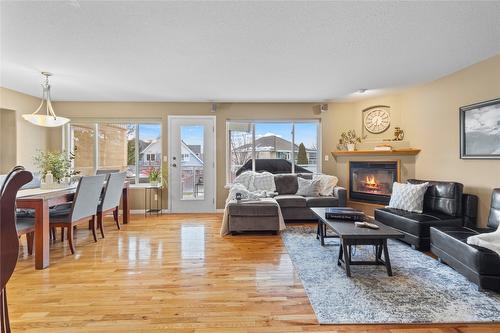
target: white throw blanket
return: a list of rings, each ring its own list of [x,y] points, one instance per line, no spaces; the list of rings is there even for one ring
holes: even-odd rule
[[[229,225],[228,204],[231,202],[235,202],[236,193],[240,193],[243,199],[247,199],[254,200],[245,202],[245,204],[257,205],[261,203],[277,202],[268,196],[275,195],[275,188],[273,175],[269,173],[258,173],[251,171],[247,171],[238,176],[234,181],[229,191],[229,194],[226,203],[220,233],[221,236],[229,234]],[[286,228],[282,214],[280,209],[278,207],[279,221],[279,231],[283,230]]]
[[[495,232],[487,233],[471,236],[467,238],[467,244],[479,246],[494,251],[500,256],[500,226]]]

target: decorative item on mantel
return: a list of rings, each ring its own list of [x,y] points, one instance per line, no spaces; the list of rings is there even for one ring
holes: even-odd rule
[[[394,141],[402,141],[404,138],[404,131],[399,127],[395,127],[394,132]]]
[[[390,151],[392,150],[392,146],[385,144],[380,144],[382,145],[378,145],[374,147],[374,150],[377,151]]]
[[[343,132],[342,134],[336,149],[341,150],[354,151],[356,148],[356,143],[361,143],[361,137],[357,136],[356,131],[354,130],[350,130],[346,132]]]
[[[77,175],[81,172],[72,169],[72,162],[75,158],[75,153],[68,153],[64,151],[60,152],[44,152],[39,150],[34,157],[34,164],[38,169],[41,179],[41,189],[50,189],[63,188],[69,186],[71,183],[72,177]]]

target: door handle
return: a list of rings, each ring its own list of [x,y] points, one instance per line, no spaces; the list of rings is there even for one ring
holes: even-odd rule
[[[177,167],[176,163],[174,163],[173,162],[172,167]]]

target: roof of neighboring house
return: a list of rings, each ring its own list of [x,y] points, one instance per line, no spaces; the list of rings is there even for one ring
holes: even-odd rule
[[[140,154],[142,154],[148,151],[154,151],[152,152],[157,153],[161,152],[160,140],[153,140],[149,142],[140,140],[139,143],[139,150]]]
[[[292,142],[275,135],[268,135],[270,136],[265,136],[255,139],[255,145],[256,151],[291,151]],[[252,144],[246,144],[235,148],[235,150],[251,150]],[[299,146],[296,144],[294,144],[294,150],[298,150]],[[306,148],[307,151],[313,150],[315,149],[310,149]]]
[[[187,146],[192,152],[198,156],[201,156],[201,145],[187,145]]]
[[[199,148],[199,145],[188,145],[182,140],[181,139],[182,147],[183,148],[200,164],[203,165],[204,163],[200,158],[200,156],[195,153],[191,148],[191,146],[198,146]],[[182,163],[184,163],[183,161]]]

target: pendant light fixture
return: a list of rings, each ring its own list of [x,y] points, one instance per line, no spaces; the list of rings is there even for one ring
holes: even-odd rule
[[[63,125],[69,122],[69,118],[60,117],[56,116],[51,103],[49,77],[52,76],[52,73],[46,72],[40,72],[46,78],[42,84],[43,91],[42,96],[42,100],[40,106],[31,114],[25,114],[21,116],[29,122],[35,125],[45,127],[58,127]],[[45,114],[38,114],[42,109],[44,102],[46,105],[45,110]]]

